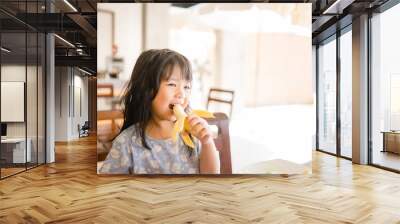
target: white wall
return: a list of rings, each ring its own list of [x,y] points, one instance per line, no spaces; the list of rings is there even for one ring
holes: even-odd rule
[[[398,122],[397,116],[393,116],[391,109],[391,105],[390,98],[396,96],[391,96],[391,75],[400,75],[400,65],[399,60],[400,44],[397,42],[400,38],[400,33],[398,29],[398,21],[400,21],[400,5],[397,5],[392,8],[386,11],[380,15],[380,30],[377,32],[380,32],[380,51],[381,63],[380,67],[381,87],[384,91],[380,92],[382,94],[380,99],[382,102],[384,110],[384,130],[388,130],[400,126]]]
[[[88,77],[84,76],[86,77],[79,77],[81,80],[82,98],[81,96],[82,104],[82,115],[80,118],[80,123],[83,124],[84,122],[89,120],[89,100],[88,95],[89,97],[88,82]]]
[[[78,130],[77,128],[78,124],[83,125],[88,119],[88,78],[82,76],[83,74],[79,70],[68,67],[56,67],[56,80],[55,84],[56,88],[55,97],[55,122],[56,126],[55,141],[67,141],[78,138]],[[79,112],[79,109],[77,105],[81,105],[82,109],[82,116]],[[81,103],[79,103],[79,95],[78,91],[80,88],[81,99]]]
[[[310,5],[298,4],[298,11],[291,11],[289,7],[282,7],[272,4],[264,4],[279,12],[284,8],[291,12],[292,22],[297,20],[296,25],[300,23],[304,30],[309,29],[309,35],[294,33],[294,29],[286,31],[281,30],[277,32],[256,32],[256,30],[248,29],[250,17],[246,17],[245,13],[238,12],[237,15],[242,21],[233,24],[228,21],[219,21],[217,15],[207,17],[206,9],[198,15],[189,11],[180,10],[176,9],[171,17],[171,27],[174,31],[170,37],[179,40],[171,40],[173,46],[185,55],[202,57],[199,53],[198,45],[204,49],[212,46],[215,50],[215,54],[208,51],[209,57],[205,57],[216,64],[208,66],[213,80],[207,80],[207,85],[213,86],[225,89],[231,89],[235,91],[235,102],[234,111],[242,107],[284,104],[310,104],[314,103],[311,61],[311,42]],[[200,38],[191,38],[189,31],[209,31],[215,33],[215,44],[199,40]],[[208,18],[211,20],[205,23],[199,23]],[[187,32],[186,38],[182,35],[177,34]],[[225,5],[221,4],[221,15]],[[249,32],[240,32],[240,30],[249,30]],[[237,8],[242,4],[235,4]],[[231,15],[226,12],[226,16]],[[215,59],[210,55],[215,55]],[[225,25],[229,25],[230,29]]]
[[[145,9],[146,9],[145,24],[146,28],[145,29],[145,47],[144,45],[145,50],[150,49],[154,49],[167,48],[169,40],[170,19],[169,10],[171,3],[163,3],[161,4],[146,4]],[[153,28],[156,27],[156,29]]]
[[[25,73],[26,73],[25,69],[27,69],[29,73],[30,72],[31,72],[34,68],[36,73],[36,68],[31,67],[29,66],[26,68],[25,66],[13,65],[3,65],[1,69],[1,81],[4,82],[24,82],[26,85],[25,78]],[[14,122],[8,123],[7,130],[8,137],[9,136],[21,137],[25,137],[25,126],[23,120],[24,120],[23,115],[24,117],[24,107],[23,104],[20,112],[19,110],[18,114],[22,113],[22,122]],[[11,108],[1,108],[2,114],[7,113],[12,113],[11,111],[7,111]],[[24,90],[22,90],[22,100],[25,96],[24,95]],[[1,97],[2,99],[8,97],[2,95]],[[5,106],[3,101],[1,106]],[[2,94],[4,90],[2,88]],[[4,120],[4,118],[1,119]]]
[[[68,132],[67,128],[68,108],[68,99],[69,101],[68,90],[69,83],[68,68],[66,67],[56,67],[55,70],[55,141],[67,141],[67,132]]]
[[[244,105],[248,99],[243,93],[249,93],[249,90],[255,90],[254,82],[249,82],[255,72],[254,61],[250,62],[248,57],[243,57],[249,50],[254,52],[253,43],[250,35],[248,34],[233,33],[228,31],[219,31],[216,45],[219,45],[218,62],[219,60],[219,72],[213,75],[215,78],[215,86],[224,89],[235,90],[235,104],[234,109],[237,109]],[[223,111],[225,109],[216,107]],[[254,59],[253,56],[250,60]],[[237,44],[242,43],[244,44]]]
[[[26,120],[22,122],[7,122],[7,137],[11,138],[16,137],[18,138],[27,136],[32,144],[31,149],[33,161],[36,162],[36,156],[39,152],[39,163],[44,163],[44,115],[43,111],[44,107],[44,99],[43,76],[41,67],[10,64],[7,65],[1,65],[1,71],[2,81],[13,81],[24,82],[26,86],[26,108],[23,104],[20,112],[24,115],[26,109]],[[2,112],[13,113],[13,108],[7,107],[1,107]],[[2,98],[8,96],[2,94]],[[20,90],[22,95],[25,91]],[[25,81],[26,76],[28,80]],[[24,104],[25,101],[21,102]]]
[[[97,60],[97,67],[98,73],[103,74],[98,76],[98,83],[112,83],[114,88],[114,96],[118,97],[122,95],[127,83],[130,79],[133,69],[137,59],[143,50],[158,48],[164,48],[168,47],[169,17],[168,12],[170,4],[126,4],[104,3],[98,3],[98,25],[97,31],[98,35]],[[115,23],[114,32],[115,43],[118,47],[117,57],[123,58],[123,70],[119,75],[118,79],[113,79],[106,75],[108,63],[112,54],[112,30],[111,15],[109,11],[114,12],[115,18]],[[110,99],[98,98],[97,102],[98,110],[107,110],[111,109]]]
[[[101,10],[107,10],[115,13],[115,43],[118,47],[118,52],[116,56],[124,58],[124,65],[123,70],[120,74],[120,79],[125,80],[129,80],[136,60],[142,50],[142,10],[143,4],[127,4],[105,3],[98,3],[97,6],[98,10],[97,23],[97,68],[98,72],[105,72],[107,67],[107,57],[111,57],[112,53],[112,42],[111,44],[112,30],[111,15]]]
[[[218,87],[235,90],[235,100],[239,106],[254,106],[288,104],[313,104],[312,72],[311,37],[306,37],[289,34],[250,34],[232,33],[228,31],[223,31],[219,39],[220,51],[220,72],[216,82]]]
[[[71,122],[71,130],[69,134],[72,139],[79,137],[78,128],[77,129],[78,123],[81,127],[83,125],[85,121],[88,121],[88,79],[87,77],[83,77],[76,73],[78,71],[76,70],[75,69],[74,80],[74,84],[73,82],[74,87],[74,91],[72,92],[73,96],[71,96],[71,99],[74,99],[74,102],[71,102],[71,106],[73,105],[71,117],[72,117]]]
[[[26,68],[25,66],[15,65],[2,65],[1,68],[1,80],[4,81],[19,81],[23,82],[27,81],[25,79],[26,69],[28,69],[28,72],[32,70],[34,68],[29,66]],[[7,123],[7,136],[10,137],[25,137],[25,122],[9,122],[11,123]],[[8,108],[1,108],[1,110],[5,110]]]

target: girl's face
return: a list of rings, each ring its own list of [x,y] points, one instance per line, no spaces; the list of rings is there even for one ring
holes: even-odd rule
[[[181,74],[181,69],[176,64],[173,68],[172,73],[168,80],[162,80],[158,91],[155,97],[152,102],[152,112],[153,116],[160,120],[176,121],[176,118],[173,112],[171,105],[179,104],[186,108],[189,103],[189,99],[191,91],[191,85],[190,81],[184,80]]]

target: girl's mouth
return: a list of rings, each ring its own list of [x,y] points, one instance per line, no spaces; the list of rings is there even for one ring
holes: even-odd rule
[[[174,106],[174,104],[169,104],[169,109],[172,110],[173,110]]]

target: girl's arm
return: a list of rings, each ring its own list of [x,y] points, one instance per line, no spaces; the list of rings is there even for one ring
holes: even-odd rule
[[[220,174],[220,163],[219,154],[215,146],[209,126],[207,122],[203,119],[196,115],[189,115],[188,117],[191,128],[190,132],[197,138],[201,141],[200,164],[200,174]]]
[[[219,174],[220,172],[220,163],[219,154],[217,150],[216,149],[214,142],[213,142],[209,144],[205,144],[200,147],[202,147],[200,155],[200,173],[203,174]]]

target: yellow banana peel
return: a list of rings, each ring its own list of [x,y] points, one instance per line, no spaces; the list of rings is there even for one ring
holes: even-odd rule
[[[186,145],[190,147],[192,150],[195,147],[193,142],[191,139],[189,134],[190,130],[190,125],[188,121],[187,116],[188,116],[181,105],[174,105],[173,110],[174,113],[177,119],[177,120],[174,126],[172,136],[173,141],[176,142],[177,140],[178,134],[180,134],[185,144]],[[211,112],[203,110],[194,110],[190,113],[196,115],[202,118],[215,118],[213,114]]]

